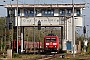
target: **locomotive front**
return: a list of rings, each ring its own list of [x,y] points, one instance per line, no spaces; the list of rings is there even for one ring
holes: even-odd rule
[[[58,52],[59,50],[59,40],[58,36],[54,35],[49,35],[51,36],[45,36],[44,41],[44,52]]]

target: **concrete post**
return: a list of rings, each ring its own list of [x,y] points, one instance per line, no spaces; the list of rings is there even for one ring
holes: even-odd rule
[[[12,49],[8,49],[7,52],[7,58],[12,58]]]

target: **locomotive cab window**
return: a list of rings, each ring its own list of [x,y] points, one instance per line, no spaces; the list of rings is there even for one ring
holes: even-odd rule
[[[46,38],[46,42],[49,42],[51,39],[50,38]]]
[[[56,38],[51,38],[51,41],[54,42],[56,41]]]

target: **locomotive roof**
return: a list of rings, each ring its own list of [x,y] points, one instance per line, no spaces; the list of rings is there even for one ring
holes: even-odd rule
[[[49,34],[46,36],[57,36],[54,34]]]

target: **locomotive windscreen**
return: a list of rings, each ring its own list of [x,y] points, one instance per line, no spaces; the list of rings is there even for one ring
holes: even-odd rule
[[[56,41],[56,38],[51,38],[51,41]]]
[[[56,40],[56,38],[46,38],[46,41],[49,42],[50,41],[55,42]]]
[[[51,39],[50,38],[46,38],[46,40],[48,43]]]

